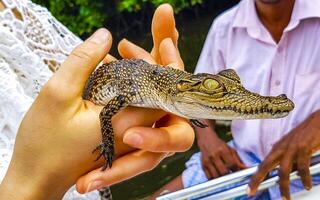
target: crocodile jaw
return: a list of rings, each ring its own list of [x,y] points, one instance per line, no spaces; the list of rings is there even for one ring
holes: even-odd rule
[[[191,119],[206,119],[229,120],[235,120],[239,119],[243,120],[256,119],[271,119],[282,118],[288,115],[291,110],[290,108],[286,110],[273,112],[269,110],[265,109],[260,110],[262,111],[249,113],[247,112],[241,112],[241,110],[235,111],[231,109],[225,108],[220,108],[218,109],[213,107],[200,104],[193,102],[194,103],[186,102],[177,102],[175,106],[179,114],[184,117]]]

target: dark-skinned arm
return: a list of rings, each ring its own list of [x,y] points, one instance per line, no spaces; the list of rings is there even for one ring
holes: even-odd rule
[[[312,181],[309,169],[311,157],[313,153],[320,149],[320,110],[319,110],[311,114],[311,115],[274,145],[271,151],[265,159],[260,165],[258,170],[253,176],[249,185],[249,195],[254,195],[257,191],[259,184],[264,180],[268,173],[272,170],[278,165],[280,166],[279,171],[279,176],[280,180],[279,185],[281,193],[283,199],[290,200],[290,187],[289,189],[290,182],[289,177],[294,165],[297,167],[297,170],[305,189],[310,190],[312,187]]]

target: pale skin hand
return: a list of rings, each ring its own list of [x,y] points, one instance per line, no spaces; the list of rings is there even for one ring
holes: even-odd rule
[[[205,124],[209,126],[206,128],[196,128],[198,145],[201,152],[201,157],[202,167],[208,179],[216,178],[227,174],[233,172],[241,170],[245,168],[245,166],[234,149],[230,147],[222,140],[218,136],[214,130],[214,122],[211,120],[206,120]]]
[[[304,121],[298,126],[292,130],[278,142],[274,145],[271,151],[265,159],[259,166],[258,170],[253,176],[249,185],[248,194],[253,196],[257,191],[258,187],[265,178],[270,171],[274,169],[278,165],[280,165],[279,172],[279,176],[280,180],[279,183],[282,199],[290,200],[290,191],[289,184],[290,186],[289,176],[295,164],[297,170],[305,189],[310,190],[312,187],[312,180],[310,174],[309,168],[311,155],[315,152],[320,149],[320,111],[318,111],[313,113]]]
[[[84,101],[81,96],[86,81],[91,73],[102,59],[110,56],[105,57],[111,45],[112,39],[110,33],[102,28],[82,44],[76,48],[52,78],[46,84],[26,115],[20,126],[16,140],[13,157],[6,175],[0,187],[0,199],[61,199],[67,189],[75,183],[79,177],[91,171],[97,171],[105,161],[93,162],[98,154],[92,155],[92,151],[101,140],[100,123],[98,118],[101,108],[88,101]],[[173,116],[162,117],[166,114],[150,109],[129,107],[120,112],[112,119],[115,135],[117,157],[114,162],[112,169],[107,169],[103,174],[110,174],[108,185],[116,183],[153,168],[165,157],[172,152],[185,151],[193,144],[194,134],[192,129],[186,120]],[[96,188],[87,188],[95,186],[98,188],[103,186],[89,182],[81,184],[81,178],[78,183],[78,188],[81,193]],[[125,144],[123,141],[132,144],[136,142],[133,146],[146,150],[133,152],[133,148]],[[161,128],[149,128],[160,119]],[[133,132],[140,136],[140,140],[132,139]]]
[[[77,182],[77,190],[82,193],[86,191],[87,188],[91,188],[93,184],[97,184],[100,186],[108,186],[122,181],[151,169],[157,165],[146,164],[149,163],[154,163],[153,159],[157,157],[152,158],[153,152],[167,152],[171,150],[173,153],[178,146],[183,145],[182,143],[178,143],[172,144],[174,138],[169,134],[167,134],[163,131],[171,132],[179,138],[178,140],[184,140],[186,135],[183,134],[183,131],[188,131],[193,133],[188,124],[184,130],[181,129],[181,134],[176,132],[179,124],[181,123],[185,125],[186,121],[182,118],[171,115],[165,115],[166,113],[161,111],[157,111],[160,116],[166,116],[157,122],[157,127],[167,127],[154,130],[154,129],[140,127],[132,128],[125,133],[124,142],[137,148],[149,151],[147,152],[140,150],[124,156],[114,162],[112,168],[106,172],[101,172],[101,170],[94,170],[80,178]],[[124,58],[139,58],[151,63],[183,69],[183,63],[177,48],[178,33],[176,29],[172,7],[167,4],[158,7],[154,15],[152,25],[152,31],[154,43],[154,47],[151,53],[148,52],[125,39],[119,43],[118,48],[120,55]],[[139,144],[130,142],[129,139],[135,132],[145,138],[147,142]],[[109,56],[108,58],[104,59],[104,62],[109,62],[115,59]],[[158,144],[169,144],[175,145],[171,147]],[[155,162],[158,163],[166,156],[163,156]],[[193,136],[186,140],[193,141]],[[147,153],[149,155],[141,156]],[[138,141],[138,139],[130,139]],[[161,23],[165,21],[168,23]]]

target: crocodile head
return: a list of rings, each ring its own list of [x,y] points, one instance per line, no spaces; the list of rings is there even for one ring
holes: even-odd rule
[[[201,119],[221,119],[225,120],[240,119],[253,119],[276,118],[280,118],[288,115],[288,114],[294,107],[294,103],[283,94],[275,97],[267,96],[262,96],[256,93],[251,92],[245,89],[242,85],[239,77],[233,69],[226,69],[215,75],[203,73],[187,76],[177,82],[175,95],[173,96],[174,105],[180,114],[188,118]]]

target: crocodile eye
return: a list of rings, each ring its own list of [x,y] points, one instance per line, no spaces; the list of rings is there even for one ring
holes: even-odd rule
[[[218,83],[219,82],[213,79],[206,79],[203,84],[204,87],[208,90],[213,90],[219,87],[220,84]]]

